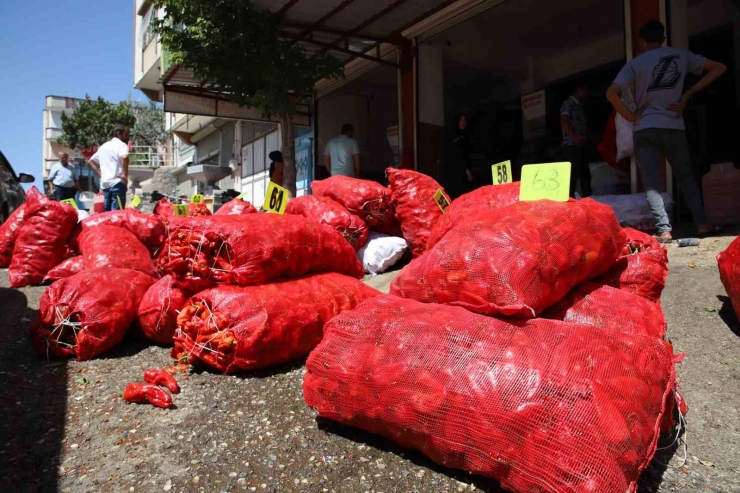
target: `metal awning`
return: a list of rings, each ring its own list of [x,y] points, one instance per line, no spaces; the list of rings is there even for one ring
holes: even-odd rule
[[[379,0],[371,2],[366,0],[253,0],[254,5],[282,15],[281,35],[303,46],[309,57],[329,52],[346,66],[356,60],[398,67],[395,47],[403,43],[403,31],[459,0]],[[228,96],[206,81],[198,79],[190,70],[174,65],[166,71],[160,80],[165,92],[165,111],[170,112],[259,121],[277,121],[264,118],[260,111],[253,108],[241,107],[229,102]],[[311,126],[311,114],[309,105],[300,108],[293,121],[297,125]]]

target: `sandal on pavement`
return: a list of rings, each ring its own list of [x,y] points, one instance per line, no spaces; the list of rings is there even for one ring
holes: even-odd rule
[[[669,244],[673,242],[673,240],[672,236],[662,236],[659,234],[654,236],[657,241],[661,244]]]

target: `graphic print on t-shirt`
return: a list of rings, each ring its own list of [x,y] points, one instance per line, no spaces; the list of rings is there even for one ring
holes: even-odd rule
[[[660,58],[658,63],[653,70],[651,82],[647,89],[648,92],[657,90],[674,89],[682,78],[683,74],[679,69],[676,60],[680,58],[680,55],[675,54]]]

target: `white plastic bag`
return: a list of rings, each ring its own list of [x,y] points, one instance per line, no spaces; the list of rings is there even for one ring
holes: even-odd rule
[[[358,256],[361,261],[366,272],[374,275],[385,272],[389,268],[393,266],[403,255],[408,248],[408,244],[404,238],[390,236],[370,230],[368,243],[357,252]]]
[[[633,127],[633,123],[626,121],[618,112],[615,118],[617,154],[617,161],[634,156]],[[636,111],[636,104],[631,90],[627,90],[623,92],[622,101],[629,110],[633,112]]]
[[[623,227],[630,227],[640,230],[652,230],[656,227],[654,218],[644,193],[637,193],[637,194],[592,196],[591,198],[599,202],[610,206],[614,211],[619,223]],[[670,197],[664,192],[662,195],[666,211],[670,217],[673,203]]]
[[[90,216],[89,212],[83,209],[78,209],[77,212],[78,218],[78,222],[80,222]]]

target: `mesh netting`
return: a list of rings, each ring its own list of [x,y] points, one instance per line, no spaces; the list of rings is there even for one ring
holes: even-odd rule
[[[329,226],[341,233],[356,250],[363,247],[367,243],[369,231],[364,221],[357,216],[351,213],[343,206],[334,200],[327,197],[311,195],[307,195],[291,199],[288,203],[285,214],[301,215],[306,218]]]
[[[245,200],[235,198],[231,200],[219,208],[213,215],[236,215],[256,213],[258,212],[256,208],[249,202]]]
[[[71,276],[80,272],[84,269],[84,258],[81,256],[76,256],[65,260],[49,271],[44,278],[44,283],[51,282]]]
[[[116,226],[101,225],[84,229],[78,239],[80,251],[84,260],[84,269],[115,268],[136,270],[158,279],[160,275],[147,249],[134,234],[126,229]]]
[[[15,288],[42,283],[46,273],[60,263],[67,249],[67,240],[78,220],[77,211],[69,205],[50,200],[40,192],[33,186],[26,196],[26,204],[22,226],[17,230],[11,263],[8,272],[11,287]]]
[[[606,271],[613,265],[626,241],[611,208],[588,199],[564,203],[544,201],[518,203],[473,217],[456,227],[423,256],[412,261],[391,284],[391,294],[424,302],[461,306],[477,313],[492,314],[521,318],[532,318],[560,300],[571,288]]]
[[[420,450],[437,463],[497,479],[506,490],[521,492],[634,492],[638,475],[654,455],[666,400],[673,390],[676,360],[667,344],[657,338],[633,336],[575,324],[539,319],[516,325],[454,307],[427,305],[390,296],[372,299],[332,319],[326,326],[323,341],[309,356],[303,389],[305,400],[319,415],[381,435],[405,447]]]
[[[667,251],[662,248],[645,250],[621,257],[606,273],[594,280],[596,282],[617,288],[643,297],[653,302],[659,303],[668,273],[667,265],[668,261]]]
[[[110,226],[115,226],[126,229],[135,235],[143,245],[152,251],[158,251],[162,246],[166,238],[165,227],[162,219],[155,215],[143,214],[131,208],[121,210],[116,210],[94,215],[81,221],[76,227],[70,240],[70,244],[73,249],[77,247],[78,238],[80,233],[85,230],[103,225]]]
[[[627,239],[627,244],[623,251],[623,255],[627,255],[641,251],[653,249],[661,249],[662,245],[658,242],[656,238],[633,228],[623,228],[623,231]]]
[[[177,325],[177,316],[192,295],[189,291],[182,290],[176,286],[172,277],[167,275],[152,285],[145,294],[138,308],[138,320],[143,333],[148,339],[159,344],[168,345],[173,345],[173,339]]]
[[[516,203],[519,199],[520,190],[519,181],[508,184],[484,186],[465,194],[455,199],[442,216],[433,225],[426,248],[431,248],[454,227],[475,215],[493,210]]]
[[[38,353],[47,357],[76,357],[80,361],[93,358],[109,350],[121,342],[136,316],[136,311],[143,296],[154,280],[149,276],[137,271],[111,268],[86,271],[57,281],[47,288],[40,300],[39,315],[30,328],[31,341]]]
[[[162,198],[156,203],[154,208],[153,213],[163,218],[168,218],[174,216],[174,207],[172,203],[166,198]]]
[[[189,215],[192,217],[205,216],[209,216],[213,214],[211,212],[205,204],[199,204],[189,203],[188,206]]]
[[[428,176],[411,170],[388,168],[386,171],[390,185],[391,197],[396,209],[396,217],[400,223],[404,238],[408,241],[412,248],[412,253],[416,258],[425,252],[432,227],[443,215],[442,211],[434,198],[436,192],[440,189],[444,192],[440,184]],[[445,194],[447,201],[451,202],[450,198]]]
[[[310,221],[301,216],[270,214],[251,214],[239,216],[216,216],[198,221],[183,222],[169,237],[158,260],[160,268],[166,273],[173,275],[179,287],[196,293],[217,283],[248,285],[258,285],[277,278],[295,278],[308,273],[337,272],[359,278],[363,277],[364,270],[353,248],[340,234],[328,226]]]
[[[16,238],[24,220],[26,203],[22,203],[0,226],[0,268],[6,268],[10,265]]]
[[[558,303],[544,312],[541,317],[586,325],[590,325],[629,334],[663,338],[667,330],[667,326],[664,313],[659,305],[634,294],[609,286],[588,282],[580,285],[572,290]]]
[[[730,298],[736,314],[740,317],[740,238],[736,238],[727,248],[717,256],[717,259],[721,280],[727,293]]]
[[[353,178],[338,175],[323,180],[319,180],[311,182],[311,188],[314,195],[328,197],[340,203],[352,213],[358,216],[370,227],[375,227],[383,224],[393,219],[393,211],[388,190],[378,182]]]
[[[321,274],[300,279],[252,287],[220,286],[200,293],[192,298],[179,316],[173,357],[191,362],[200,362],[225,373],[260,368],[287,362],[307,354],[321,341],[324,324],[342,311],[352,309],[359,303],[381,293],[356,280],[339,274]]]

